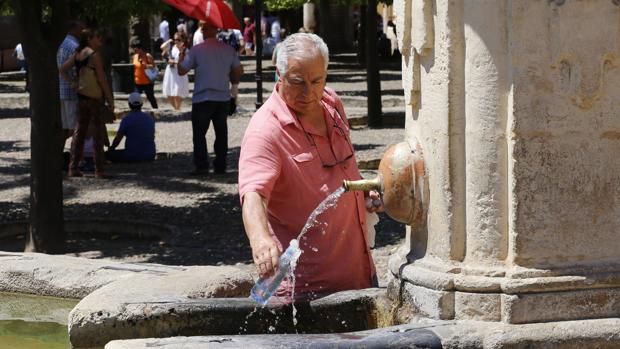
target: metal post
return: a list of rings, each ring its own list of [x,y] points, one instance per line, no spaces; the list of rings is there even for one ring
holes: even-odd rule
[[[256,63],[256,75],[255,73],[257,100],[255,104],[257,110],[262,106],[263,102],[262,95],[262,39],[261,20],[262,4],[262,0],[255,0],[255,27],[256,47],[255,51]]]

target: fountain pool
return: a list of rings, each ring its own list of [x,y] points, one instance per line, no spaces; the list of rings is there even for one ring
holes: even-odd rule
[[[68,314],[78,301],[48,297],[21,295],[6,293],[0,293],[0,349],[65,349],[70,348],[67,326]]]

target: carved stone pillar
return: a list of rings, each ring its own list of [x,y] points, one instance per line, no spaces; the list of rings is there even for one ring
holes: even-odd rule
[[[620,316],[620,200],[620,107],[620,7],[614,1],[398,0],[394,2],[400,49],[403,55],[403,84],[406,102],[406,139],[422,145],[430,194],[427,225],[414,232],[408,229],[407,243],[389,263],[393,277],[389,290],[424,315],[440,319],[466,319],[523,323]]]

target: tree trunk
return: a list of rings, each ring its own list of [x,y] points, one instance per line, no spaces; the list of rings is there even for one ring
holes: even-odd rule
[[[368,0],[367,4],[366,23],[366,57],[367,79],[368,102],[367,106],[368,110],[368,123],[370,128],[376,128],[381,127],[382,123],[381,97],[380,78],[378,63],[378,49],[376,28],[377,28],[377,0]]]
[[[42,8],[40,0],[13,0],[13,4],[22,34],[24,51],[28,62],[30,89],[31,141],[30,227],[26,241],[26,251],[49,253],[60,253],[64,250],[65,238],[63,217],[62,168],[62,151],[59,146],[62,136],[58,83],[58,70],[56,64],[56,50],[61,36],[54,28],[64,28],[65,16],[62,9],[66,9],[66,1],[49,1],[51,13],[51,23],[44,23],[42,19]]]
[[[330,23],[331,19],[330,18],[330,6],[328,0],[320,0],[319,3],[318,10],[319,14],[318,19],[318,35],[321,36],[328,46],[332,44],[331,35],[332,33]]]

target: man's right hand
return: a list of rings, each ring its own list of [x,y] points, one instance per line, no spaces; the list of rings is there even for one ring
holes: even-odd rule
[[[273,274],[278,265],[279,258],[282,253],[275,239],[270,236],[257,236],[250,242],[252,250],[253,259],[260,277],[267,277]]]

